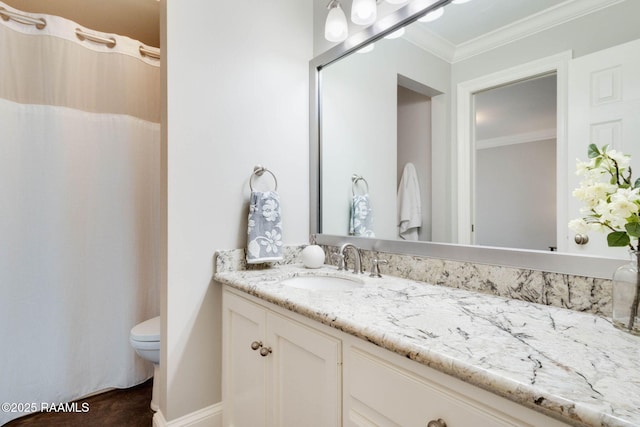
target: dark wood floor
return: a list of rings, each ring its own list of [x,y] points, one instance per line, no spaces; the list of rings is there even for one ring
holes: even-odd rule
[[[152,426],[152,418],[154,413],[149,407],[152,391],[152,379],[132,388],[121,390],[114,390],[87,398],[79,400],[77,406],[79,411],[87,407],[84,403],[88,404],[88,412],[66,413],[38,413],[19,418],[8,423],[4,427],[103,427],[148,427]]]

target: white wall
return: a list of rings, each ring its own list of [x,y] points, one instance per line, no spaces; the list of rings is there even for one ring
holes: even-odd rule
[[[322,70],[322,139],[322,232],[330,234],[349,235],[349,211],[351,196],[351,176],[355,173],[363,176],[367,180],[373,219],[373,228],[376,237],[389,239],[395,236],[395,198],[396,128],[396,80],[395,69],[389,69],[390,61],[385,64],[381,59],[385,46],[379,46],[379,55],[369,54],[355,54]]]
[[[322,74],[322,194],[322,229],[324,233],[343,235],[348,234],[348,216],[351,193],[350,177],[354,173],[363,175],[368,182],[374,219],[374,230],[377,238],[397,239],[397,211],[396,206],[397,184],[397,98],[398,74],[443,93],[444,103],[448,103],[449,73],[449,64],[401,39],[377,41],[374,51],[362,54],[356,53],[323,69]],[[440,137],[437,142],[441,144],[448,144],[446,137]],[[449,171],[445,169],[439,172],[445,177]],[[441,106],[441,112],[449,109]]]
[[[244,247],[245,242],[249,176],[255,164],[264,164],[277,175],[282,203],[285,242],[294,244],[308,242],[308,62],[313,56],[312,0],[213,2],[205,0],[166,0],[166,29],[165,54],[167,107],[164,170],[166,174],[166,238],[167,242],[166,281],[163,287],[162,375],[164,384],[160,404],[163,415],[169,421],[218,402],[221,398],[221,344],[220,287],[212,280],[214,250]]]

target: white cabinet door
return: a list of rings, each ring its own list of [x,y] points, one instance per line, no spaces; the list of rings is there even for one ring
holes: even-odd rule
[[[640,177],[640,145],[637,138],[640,133],[640,65],[640,39],[574,59],[569,63],[568,110],[568,195],[568,209],[569,219],[580,217],[580,202],[572,196],[572,192],[578,185],[581,178],[574,175],[576,157],[583,161],[587,160],[587,146],[592,143],[600,146],[607,144],[612,148],[632,155],[632,168],[634,172],[634,180]],[[576,253],[614,257],[627,258],[627,248],[607,248],[606,233],[593,232],[589,234],[590,242],[585,245],[579,245],[574,242],[574,233],[568,230],[568,251]]]
[[[224,403],[223,420],[223,425],[239,427],[248,426],[265,427],[267,418],[266,411],[266,366],[267,358],[259,355],[258,351],[252,349],[251,344],[255,341],[259,342],[265,334],[265,310],[260,307],[232,294],[224,293],[223,312],[223,399]]]
[[[273,348],[268,380],[270,391],[267,397],[267,407],[272,410],[273,426],[283,426],[328,427],[341,425],[340,397],[341,381],[341,350],[340,341],[289,319],[268,312],[267,323],[267,341]]]
[[[223,376],[224,426],[243,427],[268,426],[279,427],[328,427],[341,425],[341,341],[229,292],[223,292]]]

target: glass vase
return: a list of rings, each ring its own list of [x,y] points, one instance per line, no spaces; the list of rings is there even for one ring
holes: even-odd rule
[[[613,324],[620,329],[627,331],[635,335],[640,335],[640,319],[638,315],[638,308],[640,300],[640,252],[636,251],[630,251],[631,259],[629,263],[621,266],[615,272],[613,277],[612,302],[612,316]]]

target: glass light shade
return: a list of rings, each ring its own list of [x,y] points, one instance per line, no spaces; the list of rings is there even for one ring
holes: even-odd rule
[[[398,38],[403,36],[405,32],[405,28],[403,27],[402,27],[397,30],[385,36],[386,39],[393,39]]]
[[[440,8],[434,10],[428,13],[424,16],[418,19],[419,22],[431,22],[436,20],[442,16],[443,16],[444,12],[444,8],[440,6]]]
[[[329,10],[325,24],[325,37],[328,41],[335,42],[340,42],[345,40],[348,35],[348,27],[346,17],[340,5],[336,3],[336,5]]]
[[[376,0],[353,0],[351,12],[351,20],[354,24],[361,25],[368,25],[372,24],[376,21],[377,15],[377,9]]]
[[[407,0],[386,0],[387,2],[388,3],[396,5],[401,4],[403,4],[407,2]]]
[[[452,3],[455,4],[461,4],[466,3],[472,0],[453,0]]]

